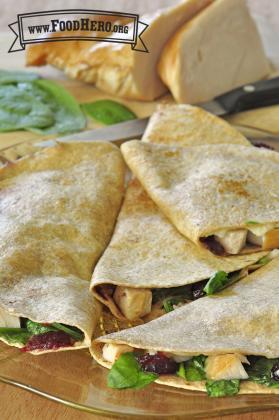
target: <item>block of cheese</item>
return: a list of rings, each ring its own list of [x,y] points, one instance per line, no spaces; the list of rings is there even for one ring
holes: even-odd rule
[[[215,0],[209,7],[202,11],[190,21],[183,25],[167,43],[161,56],[158,68],[161,78],[171,91],[176,101],[180,103],[189,103],[194,104],[207,101],[223,93],[245,84],[264,78],[269,72],[269,66],[257,29],[244,0]]]
[[[143,100],[152,100],[162,95],[167,89],[160,79],[157,70],[158,61],[163,48],[168,40],[177,30],[183,24],[192,18],[214,0],[184,0],[166,9],[158,10],[155,14],[141,17],[141,21],[149,25],[142,36],[149,53],[132,50],[130,45],[105,42],[93,42],[75,41],[71,42],[40,44],[29,47],[27,51],[27,65],[39,65],[50,64],[64,70],[69,77],[82,80],[86,82],[95,84],[100,89],[108,93],[127,98]]]

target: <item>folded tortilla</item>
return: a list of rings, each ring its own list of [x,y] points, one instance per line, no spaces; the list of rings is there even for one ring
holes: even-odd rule
[[[207,247],[218,255],[239,254],[261,250],[279,248],[279,211],[278,200],[279,156],[277,152],[257,148],[250,146],[235,144],[204,145],[186,148],[162,145],[149,144],[135,140],[123,144],[121,149],[127,164],[146,190],[148,194],[179,231],[200,246]]]
[[[24,158],[13,164],[9,164],[0,170],[0,205],[1,217],[0,264],[1,268],[0,289],[0,327],[20,326],[18,317],[28,318],[36,322],[50,324],[54,322],[76,327],[84,333],[84,340],[76,342],[73,346],[63,347],[57,350],[70,350],[89,346],[100,312],[100,306],[94,299],[87,288],[94,266],[110,239],[123,195],[125,166],[118,148],[107,142],[60,144],[43,150],[32,156]],[[18,347],[24,346],[15,340],[12,344]],[[35,349],[34,354],[46,352]],[[7,340],[0,335],[0,339],[9,344]]]
[[[149,143],[171,145],[184,146],[182,147],[206,144],[220,144],[224,143],[229,144],[231,143],[236,144],[250,145],[249,141],[238,131],[231,125],[222,119],[198,107],[184,104],[177,105],[171,104],[160,104],[150,119],[142,140]]]
[[[142,349],[150,351],[161,351],[174,354],[187,355],[217,355],[237,353],[243,355],[254,355],[275,358],[279,358],[279,336],[278,332],[279,312],[279,305],[277,295],[279,291],[278,275],[279,267],[279,258],[260,269],[216,296],[206,297],[195,301],[146,324],[107,335],[99,338],[93,342],[91,351],[94,358],[105,367],[110,368],[111,364],[103,359],[102,352],[103,343],[126,344],[136,349]],[[156,382],[162,384],[188,389],[205,391],[205,382],[188,382],[174,375],[161,375]],[[270,388],[246,380],[241,382],[240,393],[279,393],[279,389]]]
[[[137,180],[133,179],[128,186],[112,239],[96,266],[92,277],[91,286],[94,296],[109,308],[112,313],[119,319],[123,319],[128,314],[122,312],[117,301],[113,297],[117,286],[135,289],[154,289],[180,287],[208,279],[217,272],[222,270],[229,273],[249,267],[267,253],[254,253],[249,255],[225,257],[217,257],[207,250],[200,247],[181,235],[163,214],[149,197]],[[151,118],[148,126],[144,134],[143,141],[151,143],[176,144],[185,147],[192,144],[221,143],[251,144],[239,132],[222,120],[199,108],[188,105],[161,105]],[[139,290],[139,298],[135,294],[130,302],[131,308],[129,315],[133,316],[137,314],[136,306],[142,304],[142,294]],[[144,320],[148,321],[151,317],[160,316],[165,312],[153,304],[151,312]],[[150,294],[146,293],[145,300],[150,299]]]
[[[179,287],[192,284],[209,278],[219,271],[230,273],[246,268],[254,264],[267,253],[263,252],[237,256],[219,257],[200,247],[188,239],[182,236],[161,212],[142,188],[138,180],[134,179],[129,184],[112,239],[95,268],[91,283],[94,296],[109,308],[116,317],[121,319],[126,318],[113,298],[112,292],[115,292],[116,286],[121,286],[136,289],[155,289]],[[164,310],[160,310],[155,304],[149,316],[143,319],[147,321],[153,316],[158,316],[164,314]],[[137,305],[136,299],[130,305]]]

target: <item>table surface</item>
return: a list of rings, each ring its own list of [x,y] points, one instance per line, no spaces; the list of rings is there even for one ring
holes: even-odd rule
[[[9,385],[0,384],[0,397],[1,419],[6,420],[24,420],[35,419],[54,420],[58,419],[61,420],[65,419],[70,420],[78,419],[82,420],[97,419],[104,419],[104,417],[78,411],[73,409],[32,394],[28,392]],[[3,35],[0,38],[0,48],[1,68],[5,60],[5,66],[10,68],[19,67],[24,62],[23,53],[17,53],[13,55],[7,55],[7,40],[9,44],[11,36]],[[235,420],[279,420],[279,411],[266,411],[258,413],[252,413],[222,417],[218,417],[218,419]],[[249,3],[256,5],[257,12],[264,10],[265,16],[269,11],[271,21],[274,21],[274,16],[278,17],[278,13],[274,13],[275,9],[279,12],[279,4],[278,0],[249,0]],[[0,136],[0,149],[16,143],[17,141],[13,133]],[[33,138],[32,134],[25,132],[20,139],[26,140]],[[151,103],[146,111],[146,115],[150,114],[155,105]],[[139,104],[133,103],[133,109],[138,110]],[[77,84],[75,89],[80,90],[81,86]],[[88,91],[87,87],[83,87],[84,92]],[[48,73],[55,77],[56,73]],[[9,9],[11,4],[9,0]],[[144,114],[139,116],[145,116]]]

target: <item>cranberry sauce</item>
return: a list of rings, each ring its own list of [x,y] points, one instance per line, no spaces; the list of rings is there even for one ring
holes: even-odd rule
[[[171,374],[175,373],[178,369],[178,363],[177,363],[172,359],[166,356],[163,353],[159,352],[154,355],[151,355],[147,353],[141,356],[137,356],[137,360],[143,370],[143,371],[156,373],[159,374]]]
[[[48,332],[32,336],[28,341],[26,345],[21,350],[25,352],[37,350],[53,350],[58,349],[64,347],[68,347],[73,346],[75,340],[69,335],[62,331],[51,331]]]

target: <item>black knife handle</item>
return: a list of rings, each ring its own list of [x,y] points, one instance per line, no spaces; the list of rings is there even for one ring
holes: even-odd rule
[[[230,114],[250,109],[258,108],[273,105],[279,104],[279,77],[275,78],[261,81],[254,83],[248,84],[241,87],[233,90],[228,93],[221,95],[215,99],[224,107],[228,114]]]

